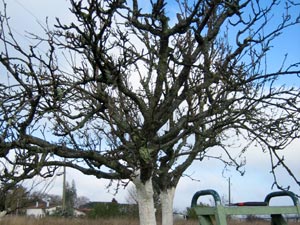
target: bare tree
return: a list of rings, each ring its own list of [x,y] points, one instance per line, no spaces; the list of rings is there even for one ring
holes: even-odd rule
[[[90,202],[90,199],[88,197],[84,196],[80,196],[78,197],[77,198],[75,203],[75,207],[78,208],[81,206],[82,206]]]
[[[285,86],[281,81],[282,77],[299,78],[299,62],[289,65],[267,67],[267,56],[272,48],[272,41],[288,27],[299,26],[300,16],[291,14],[289,10],[300,6],[292,1],[234,1],[216,0],[150,1],[149,7],[142,8],[146,1],[102,0],[77,1],[71,0],[71,11],[78,21],[65,25],[59,18],[55,29],[45,28],[45,36],[31,35],[37,44],[27,48],[20,45],[9,26],[8,17],[3,10],[1,17],[0,38],[3,46],[0,61],[7,71],[9,82],[1,79],[0,92],[0,129],[1,133],[0,152],[2,169],[0,175],[2,180],[13,184],[38,174],[45,177],[51,176],[59,166],[72,167],[88,175],[109,179],[128,179],[135,184],[139,206],[140,224],[145,225],[156,224],[153,197],[153,187],[159,192],[162,206],[162,225],[172,224],[172,208],[174,192],[180,178],[193,161],[211,157],[221,160],[227,165],[241,169],[244,163],[240,156],[255,143],[269,153],[276,185],[275,171],[279,165],[284,167],[296,183],[300,184],[278,151],[283,149],[299,136],[299,87]],[[247,142],[235,156],[230,144],[231,135]],[[273,27],[269,26],[275,11],[281,13],[279,23]],[[217,146],[224,154],[217,156],[209,153]],[[47,50],[40,51],[41,46]]]

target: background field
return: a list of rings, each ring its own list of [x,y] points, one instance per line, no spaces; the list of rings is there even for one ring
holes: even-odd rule
[[[37,219],[25,217],[17,217],[6,217],[0,220],[0,225],[139,225],[138,220],[122,219],[74,219],[52,218],[47,218]],[[229,225],[268,225],[271,223],[267,221],[251,221],[247,222],[235,221],[231,220],[233,221],[229,221]],[[173,225],[199,225],[198,221],[194,220],[190,221],[180,220],[182,221],[176,221]],[[289,222],[289,225],[299,225],[300,222]]]

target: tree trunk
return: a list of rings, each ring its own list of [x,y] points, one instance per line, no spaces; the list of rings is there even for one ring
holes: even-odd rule
[[[139,176],[133,179],[133,183],[135,184],[137,193],[137,198],[139,209],[139,215],[140,225],[156,225],[155,209],[154,204],[153,193],[154,195],[153,189],[152,182],[151,178],[145,182],[141,181]]]
[[[160,197],[162,209],[162,225],[173,225],[173,201],[175,192],[175,188],[173,186],[172,188],[165,190],[160,193]]]
[[[0,214],[0,219],[4,217],[7,213],[7,211],[3,210],[5,211],[1,211]]]

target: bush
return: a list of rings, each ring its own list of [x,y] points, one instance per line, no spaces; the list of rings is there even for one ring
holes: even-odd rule
[[[198,217],[194,209],[192,208],[187,208],[187,218],[190,219],[198,219]]]
[[[98,203],[93,205],[92,209],[89,213],[88,216],[91,218],[118,218],[122,217],[133,218],[137,218],[138,216],[138,209],[136,205],[120,204],[112,202],[110,203]]]

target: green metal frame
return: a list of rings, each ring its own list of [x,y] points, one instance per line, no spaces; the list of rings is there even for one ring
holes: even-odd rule
[[[266,203],[266,206],[222,206],[221,201],[219,194],[214,190],[209,189],[196,192],[193,196],[191,206],[195,211],[199,219],[199,224],[204,225],[213,225],[213,221],[215,220],[217,225],[227,225],[226,217],[229,215],[271,215],[271,225],[288,225],[282,214],[296,214],[300,215],[300,207],[299,202],[296,196],[293,192],[287,191],[283,191],[273,192],[267,195],[263,203]],[[270,206],[269,203],[271,198],[279,196],[287,196],[291,198],[293,202],[293,206]],[[213,197],[215,202],[215,207],[209,207],[197,205],[197,201],[199,197],[209,195]]]

